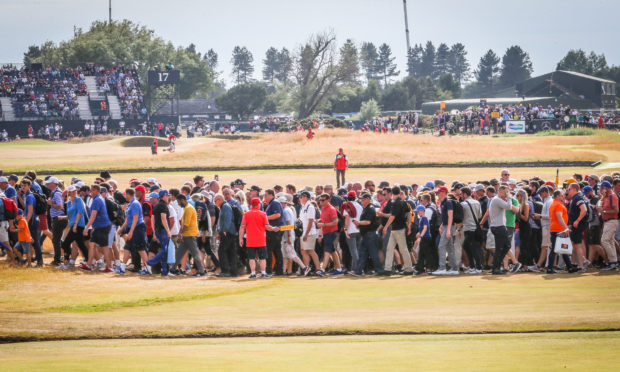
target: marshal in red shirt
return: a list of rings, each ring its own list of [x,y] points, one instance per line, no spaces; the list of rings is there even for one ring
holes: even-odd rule
[[[266,213],[261,211],[257,208],[253,208],[243,215],[242,225],[245,225],[246,237],[246,247],[253,248],[266,247],[266,241],[265,226],[268,222]]]

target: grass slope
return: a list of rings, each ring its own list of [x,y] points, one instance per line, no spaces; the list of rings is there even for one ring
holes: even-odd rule
[[[620,334],[616,332],[602,333],[559,333],[516,335],[371,336],[200,339],[68,341],[10,344],[0,345],[0,362],[4,371],[63,371],[101,370],[130,371],[150,369],[156,366],[157,370],[267,371],[280,370],[305,371],[325,370],[346,371],[408,371],[412,370],[445,371],[463,370],[468,371],[514,371],[529,370],[596,371],[613,370],[620,361],[620,354],[613,352],[620,347]]]

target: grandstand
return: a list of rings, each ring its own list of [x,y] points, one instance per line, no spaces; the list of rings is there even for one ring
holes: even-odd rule
[[[146,115],[146,110],[138,76],[136,70],[117,66],[109,67],[87,65],[74,68],[59,69],[54,67],[40,68],[25,67],[18,69],[13,66],[5,66],[0,69],[0,112],[3,121],[68,120],[90,120],[109,117],[114,120],[127,119],[143,119]]]

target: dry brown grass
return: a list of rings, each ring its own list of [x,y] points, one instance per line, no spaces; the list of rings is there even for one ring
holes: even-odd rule
[[[4,171],[21,170],[28,168],[52,170],[126,169],[176,168],[220,166],[251,167],[266,165],[331,165],[338,148],[344,147],[352,166],[356,164],[375,164],[379,166],[393,164],[426,163],[511,162],[560,160],[613,161],[618,159],[618,135],[603,136],[545,137],[529,136],[507,137],[484,137],[474,136],[437,137],[426,135],[362,133],[358,131],[337,129],[320,131],[312,141],[308,141],[303,133],[271,133],[256,136],[252,139],[243,141],[202,138],[187,139],[183,138],[178,141],[176,153],[161,152],[157,157],[152,157],[148,148],[124,148],[120,146],[120,139],[83,144],[51,143],[43,141],[24,141],[3,145],[11,150],[4,154]]]

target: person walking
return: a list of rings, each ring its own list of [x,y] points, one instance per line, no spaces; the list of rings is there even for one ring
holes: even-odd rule
[[[434,271],[432,275],[458,275],[459,273],[458,261],[455,253],[453,239],[456,229],[453,218],[454,214],[454,201],[447,198],[448,190],[446,186],[440,186],[437,190],[437,195],[441,210],[441,215],[442,221],[439,232],[440,238],[438,249],[439,258],[439,265],[438,270]],[[446,256],[447,254],[450,270],[447,270],[446,263]]]
[[[334,165],[334,171],[336,172],[337,184],[337,188],[340,188],[341,185],[346,185],[345,180],[345,174],[347,169],[349,165],[347,156],[344,153],[342,148],[339,148],[339,151],[335,158]]]
[[[609,264],[602,269],[606,271],[618,269],[618,263],[614,239],[614,235],[619,224],[619,198],[613,191],[611,188],[611,183],[607,181],[603,181],[600,185],[601,198],[597,204],[597,208],[602,215],[603,223],[603,230],[601,240],[601,244],[607,255]]]
[[[383,228],[384,235],[390,227],[392,227],[386,250],[384,269],[384,273],[390,273],[392,270],[392,265],[394,257],[394,249],[396,245],[404,262],[404,268],[403,275],[410,275],[414,272],[410,255],[407,248],[406,239],[406,234],[411,232],[411,219],[409,218],[409,208],[406,202],[400,197],[401,191],[397,185],[392,188],[393,200],[390,212],[390,216],[386,224]]]
[[[336,249],[336,242],[338,235],[338,215],[336,209],[331,205],[330,201],[331,199],[329,195],[324,193],[319,196],[319,205],[321,208],[320,219],[316,226],[321,229],[323,237],[322,239],[324,252],[323,265],[319,274],[323,277],[331,256],[334,263],[334,271],[330,276],[338,276],[344,274],[341,266],[340,257]]]
[[[555,260],[555,253],[554,249],[557,238],[560,234],[565,235],[570,234],[570,230],[568,226],[568,212],[566,207],[564,204],[564,193],[560,190],[555,190],[553,196],[554,200],[549,209],[550,223],[550,231],[551,245],[549,253],[548,263],[546,273],[551,274],[557,273],[554,268]],[[563,254],[562,257],[570,274],[579,270],[576,267],[572,265],[570,257],[571,256]]]
[[[316,219],[316,210],[311,200],[311,196],[310,192],[303,190],[299,196],[299,201],[301,205],[299,217],[303,227],[302,235],[300,239],[300,249],[303,261],[306,266],[310,266],[310,259],[312,259],[316,270],[316,274],[320,273],[320,264],[318,256],[315,250],[317,235],[317,230],[315,221]]]
[[[189,252],[193,258],[197,271],[194,277],[204,277],[206,274],[202,261],[200,253],[197,246],[198,228],[197,214],[195,209],[190,205],[185,195],[181,194],[176,196],[178,204],[183,208],[183,215],[181,219],[181,228],[178,237],[178,242],[180,243],[176,251],[175,264],[179,266],[185,254]]]
[[[257,198],[253,198],[250,202],[251,208],[243,217],[239,233],[239,245],[243,247],[243,236],[246,235],[245,245],[247,249],[247,255],[251,273],[248,279],[256,279],[256,260],[257,254],[261,273],[261,278],[266,279],[272,277],[266,271],[267,246],[266,231],[279,231],[279,227],[273,227],[269,225],[266,213],[260,210],[261,201]]]
[[[160,262],[161,265],[161,276],[169,276],[168,261],[168,248],[169,242],[172,236],[170,225],[170,210],[168,206],[169,200],[169,191],[164,189],[159,191],[159,200],[153,208],[152,225],[154,233],[153,239],[160,244],[161,250],[153,257],[147,261],[148,266],[153,266]]]
[[[489,203],[488,212],[489,210],[489,226],[494,238],[495,246],[495,251],[493,255],[492,274],[495,275],[507,274],[507,270],[502,270],[501,266],[505,256],[511,247],[512,234],[509,234],[506,223],[506,210],[511,210],[515,213],[519,212],[518,206],[514,206],[508,186],[504,185],[499,187],[497,194]]]
[[[354,220],[354,224],[359,228],[361,237],[361,242],[359,250],[359,257],[357,265],[355,269],[354,276],[360,276],[364,275],[364,269],[365,269],[368,256],[371,258],[374,270],[378,274],[382,272],[381,263],[379,256],[378,245],[377,229],[379,225],[374,205],[372,203],[372,196],[365,192],[361,197],[361,202],[363,206],[362,212],[358,220]]]
[[[234,216],[232,208],[230,204],[226,202],[222,194],[216,194],[213,201],[220,210],[217,230],[220,243],[219,248],[219,260],[222,271],[215,276],[222,277],[237,277],[237,260],[236,245],[237,229],[234,222]]]
[[[469,270],[465,272],[468,274],[482,274],[482,229],[480,225],[480,221],[482,216],[480,203],[472,198],[472,190],[468,187],[463,187],[461,192],[465,199],[461,203],[464,213],[463,223],[464,239],[463,247],[467,255],[469,264]]]

